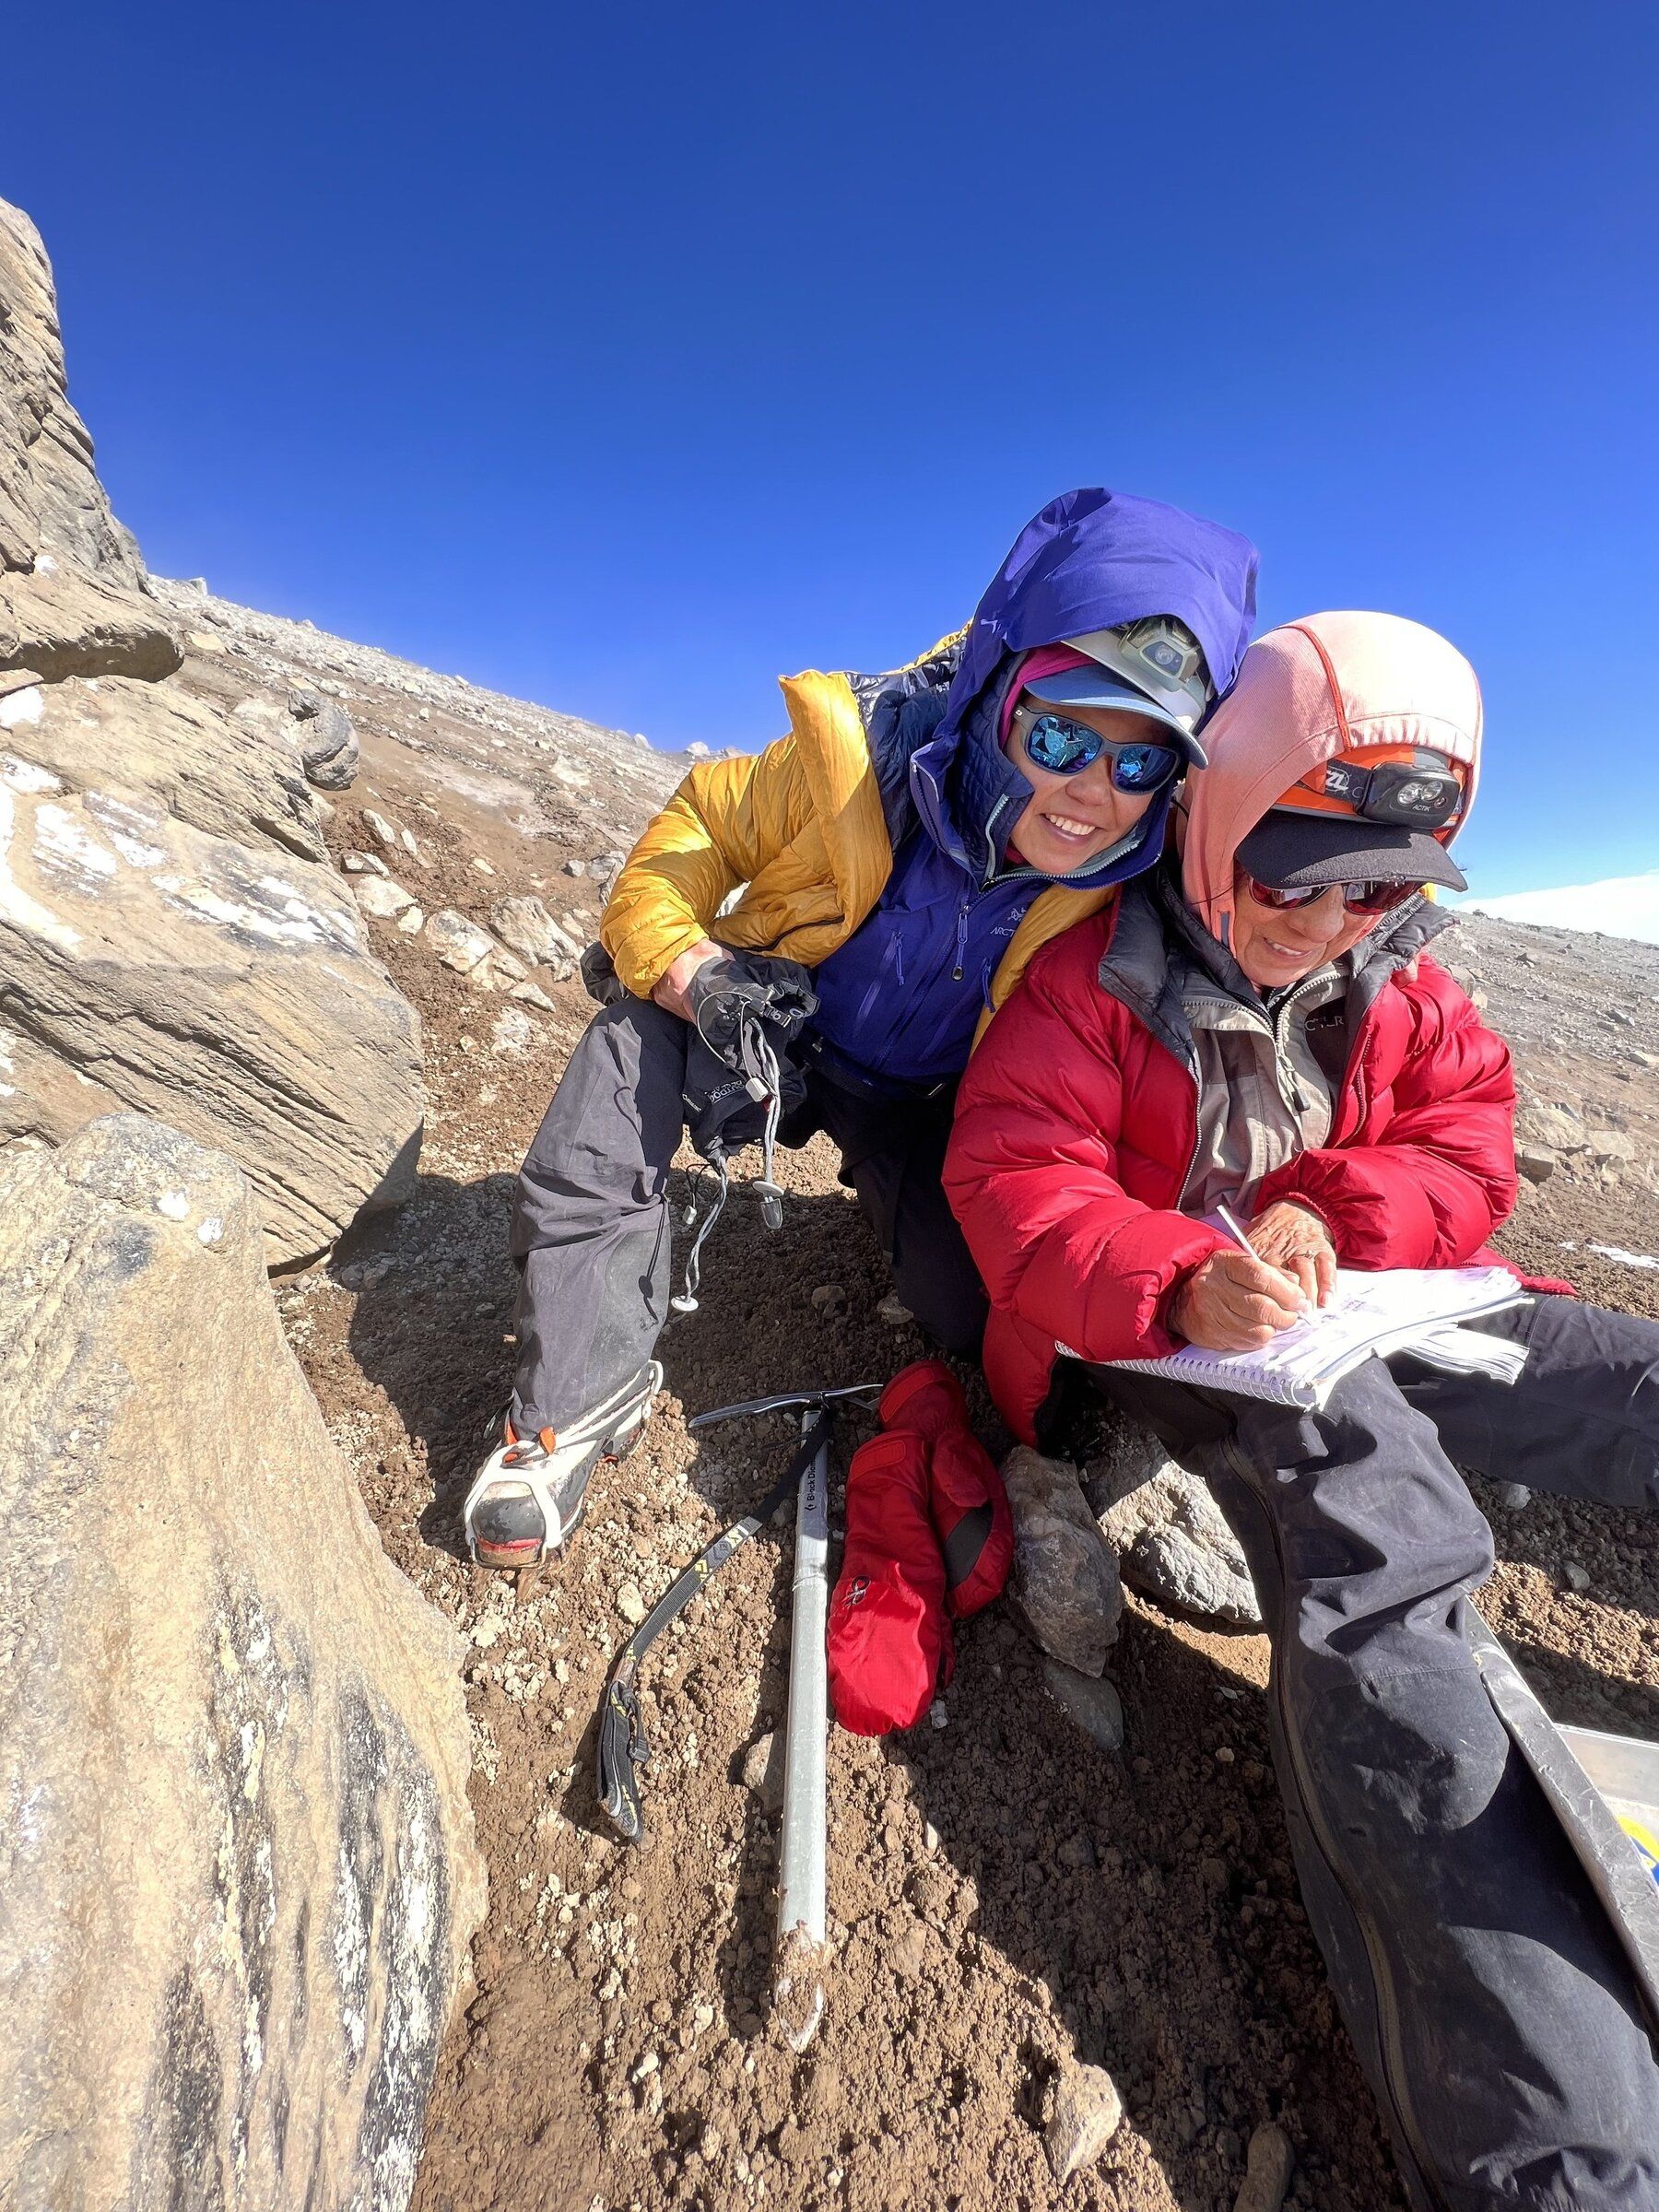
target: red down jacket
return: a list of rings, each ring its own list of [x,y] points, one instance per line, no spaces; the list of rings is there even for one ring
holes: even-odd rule
[[[992,1021],[961,1084],[944,1184],[993,1300],[983,1365],[999,1408],[1019,1437],[1031,1441],[1059,1343],[1088,1360],[1163,1356],[1180,1347],[1164,1322],[1171,1293],[1225,1239],[1176,1209],[1197,1138],[1197,1082],[1174,1052],[1099,980],[1116,912],[1081,924],[1038,957],[1022,986]],[[1329,1145],[1302,1153],[1264,1180],[1257,1207],[1292,1197],[1325,1220],[1342,1265],[1365,1269],[1501,1262],[1482,1246],[1514,1205],[1513,1086],[1508,1051],[1444,970],[1422,955],[1388,973],[1360,1019],[1339,1088]]]

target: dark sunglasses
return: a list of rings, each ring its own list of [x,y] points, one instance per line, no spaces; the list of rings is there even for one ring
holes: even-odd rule
[[[1342,883],[1335,887],[1340,889],[1346,910],[1353,913],[1382,914],[1417,894],[1422,886],[1410,882],[1361,880]],[[1289,888],[1265,885],[1245,873],[1244,881],[1252,898],[1261,905],[1277,911],[1292,910],[1310,904],[1324,896],[1332,884]]]
[[[1112,787],[1128,794],[1158,792],[1179,772],[1183,756],[1175,747],[1142,742],[1120,742],[1108,739],[1092,728],[1051,712],[1035,714],[1022,706],[1016,716],[1023,723],[1023,745],[1030,760],[1048,773],[1069,775],[1088,768],[1105,756],[1110,756]]]

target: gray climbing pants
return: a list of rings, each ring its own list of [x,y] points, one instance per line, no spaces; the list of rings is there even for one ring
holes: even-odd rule
[[[512,1419],[520,1435],[569,1423],[621,1387],[651,1356],[668,1312],[671,1265],[667,1173],[683,1132],[688,1025],[651,1002],[631,997],[597,1014],[577,1046],[521,1170],[512,1219],[512,1252],[521,1272]],[[985,1294],[939,1182],[953,1103],[949,1095],[915,1102],[886,1100],[847,1090],[815,1069],[806,1076],[807,1098],[779,1132],[782,1143],[797,1147],[823,1129],[842,1152],[841,1181],[853,1190],[891,1265],[898,1294],[926,1331],[950,1352],[976,1355],[986,1316]]]
[[[1405,1356],[1369,1362],[1338,1386],[1324,1411],[1299,1412],[1090,1367],[1087,1382],[1153,1430],[1181,1464],[1206,1478],[1247,1554],[1273,1646],[1269,1730],[1304,1900],[1339,2004],[1388,2124],[1409,2195],[1418,2212],[1652,2212],[1659,2206],[1659,2067],[1632,1973],[1564,1833],[1496,1713],[1470,1653],[1468,1594],[1493,1567],[1492,1536],[1452,1460],[1485,1475],[1627,1510],[1659,1506],[1659,1324],[1546,1296],[1478,1325],[1529,1345],[1518,1382],[1443,1374]]]

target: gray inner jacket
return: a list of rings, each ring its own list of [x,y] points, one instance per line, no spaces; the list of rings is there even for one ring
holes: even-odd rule
[[[1187,1065],[1198,1089],[1197,1142],[1178,1204],[1182,1214],[1201,1218],[1224,1201],[1250,1212],[1262,1179],[1300,1152],[1329,1142],[1337,1091],[1359,1024],[1392,975],[1411,961],[1453,919],[1419,896],[1390,914],[1345,955],[1287,989],[1263,995],[1188,906],[1173,874],[1161,869],[1152,879],[1125,888],[1112,940],[1101,962],[1099,979]]]

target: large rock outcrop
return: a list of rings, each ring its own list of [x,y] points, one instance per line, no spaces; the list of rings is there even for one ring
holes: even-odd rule
[[[283,1338],[265,1274],[256,1206],[231,1162],[157,1123],[125,1114],[92,1124],[58,1152],[16,1148],[0,1159],[0,2198],[21,2208],[235,2207],[237,2212],[401,2212],[411,2188],[434,2065],[484,1897],[467,1798],[468,1740],[454,1636],[389,1563]]]
[[[94,468],[91,440],[67,397],[65,359],[50,264],[38,232],[23,212],[0,200],[0,669],[25,666],[50,682],[69,675],[117,674],[155,680],[174,671],[182,661],[179,641],[152,597],[135,545],[112,516]]]
[[[353,901],[329,865],[294,730],[286,718],[223,712],[164,680],[180,657],[131,542],[111,517],[80,423],[68,405],[48,265],[28,219],[0,202],[0,1146],[22,1136],[57,1145],[92,1117],[120,1105],[157,1113],[237,1159],[259,1191],[271,1265],[296,1263],[325,1249],[365,1205],[395,1203],[411,1189],[423,1115],[418,1021],[371,951]]]

